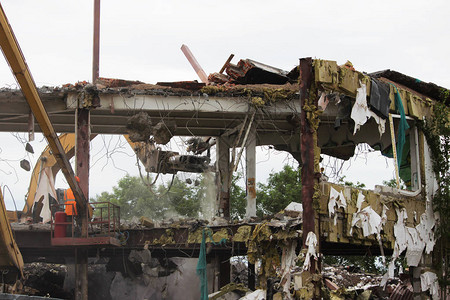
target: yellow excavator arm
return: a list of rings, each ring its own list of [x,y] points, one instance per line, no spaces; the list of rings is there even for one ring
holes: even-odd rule
[[[4,270],[9,270],[6,274],[8,278],[9,283],[13,283],[16,279],[16,275],[23,276],[23,259],[18,247],[14,239],[10,224],[7,217],[7,213],[2,193],[0,187],[0,268]],[[11,274],[7,274],[11,272]]]
[[[53,179],[53,181],[60,170],[59,165],[53,155],[49,146],[47,146],[41,154],[32,172],[25,204],[18,218],[16,211],[7,211],[7,219],[11,222],[16,222],[20,219],[28,217],[32,215],[33,206],[36,199],[36,194],[40,180],[43,175],[43,171],[47,168],[51,168]],[[75,145],[76,141],[74,133],[64,133],[59,136],[60,142],[65,152],[67,158],[70,159],[75,155]],[[133,142],[128,138],[128,134],[123,136],[127,141],[133,150],[138,144]],[[91,140],[97,136],[93,133],[90,138]]]
[[[60,169],[59,165],[53,155],[49,146],[47,146],[41,154],[32,172],[29,187],[28,192],[26,196],[26,201],[24,207],[22,211],[22,216],[30,216],[32,212],[32,209],[35,198],[35,196],[42,172],[45,168],[50,167],[52,171],[53,176],[56,176]],[[69,133],[64,133],[59,136],[59,139],[68,159],[73,158],[75,151],[75,134]]]

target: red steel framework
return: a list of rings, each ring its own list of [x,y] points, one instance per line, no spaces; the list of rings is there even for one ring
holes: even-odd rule
[[[51,246],[87,246],[102,245],[121,246],[120,238],[122,235],[120,231],[120,207],[109,202],[93,202],[88,205],[93,208],[93,214],[87,214],[86,213],[85,219],[88,226],[88,237],[82,237],[80,232],[76,230],[78,224],[76,224],[76,218],[72,216],[67,216],[65,221],[55,220],[55,212],[61,212],[65,211],[66,206],[71,206],[73,212],[75,209],[74,204],[57,204],[52,206],[52,212],[51,233]],[[64,237],[55,236],[55,230],[56,226],[64,226],[66,234]],[[66,228],[70,228],[70,232],[68,233]],[[92,217],[87,216],[92,215]]]

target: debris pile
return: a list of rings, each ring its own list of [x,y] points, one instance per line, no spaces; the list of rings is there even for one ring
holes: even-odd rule
[[[362,273],[360,269],[356,266],[344,266],[324,266],[322,272],[323,277],[330,280],[332,282],[339,288],[351,289],[360,288],[366,288],[372,286],[378,286],[382,279],[382,275],[370,274],[366,272]]]
[[[263,84],[267,83],[272,84],[285,84],[289,82],[293,82],[297,80],[297,78],[289,78],[288,76],[289,72],[277,68],[249,59],[241,59],[236,65],[229,62],[226,66],[226,75],[219,73],[213,73],[208,76],[208,81],[218,84],[230,83],[235,84]]]
[[[71,299],[73,295],[69,292],[64,290],[64,280],[67,272],[67,268],[65,265],[55,264],[49,264],[34,262],[36,263],[25,264],[24,269],[25,279],[23,283],[23,289],[22,293],[35,296],[51,297],[65,299]]]

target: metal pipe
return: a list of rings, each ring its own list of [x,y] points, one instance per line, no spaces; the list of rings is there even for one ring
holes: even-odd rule
[[[95,83],[99,76],[99,48],[100,26],[100,0],[94,0],[94,24],[93,33],[94,31],[93,40],[93,56],[92,77],[92,83]]]
[[[400,119],[401,117],[401,115],[397,114],[389,114],[394,118]],[[409,116],[405,116],[405,119],[408,120],[413,120],[415,119]]]

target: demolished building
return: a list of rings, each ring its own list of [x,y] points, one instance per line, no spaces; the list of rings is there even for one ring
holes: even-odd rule
[[[435,299],[447,297],[448,256],[447,221],[438,214],[448,207],[448,147],[441,148],[442,137],[448,146],[448,116],[449,90],[389,70],[370,74],[358,72],[350,63],[340,66],[334,61],[306,58],[300,60],[299,66],[288,72],[247,59],[232,65],[230,57],[221,72],[202,77],[206,83],[184,82],[151,84],[94,78],[93,84],[84,83],[37,90],[20,48],[2,11],[0,43],[6,58],[22,90],[0,90],[0,131],[29,132],[42,131],[50,145],[45,153],[55,161],[41,160],[37,186],[53,181],[57,171],[61,169],[74,195],[72,209],[79,212],[67,222],[66,203],[51,203],[50,189],[43,192],[36,188],[21,216],[1,210],[1,264],[11,283],[23,275],[23,262],[43,261],[67,265],[67,284],[73,284],[75,299],[87,299],[89,257],[106,268],[105,272],[119,272],[140,281],[141,292],[119,289],[127,280],[117,275],[106,283],[105,297],[152,297],[156,299],[179,298],[166,280],[185,280],[184,286],[198,285],[199,298],[219,299],[228,291],[240,291],[240,299],[318,299],[326,294],[334,300],[347,297],[321,270],[321,259],[324,254],[362,253],[369,249],[373,253],[393,256],[380,283],[384,286],[395,274],[395,262],[404,252],[411,277],[411,286],[416,298],[427,295]],[[138,227],[128,227],[120,222],[120,208],[110,203],[89,203],[89,142],[95,134],[125,134],[147,172],[165,173],[188,172],[215,172],[217,190],[215,218],[212,222],[186,220],[162,226],[154,226],[153,221],[143,219]],[[255,148],[260,145],[270,145],[277,149],[289,152],[302,166],[302,197],[284,212],[264,221],[256,219],[256,169]],[[348,160],[362,142],[395,159],[396,188],[380,187],[373,191],[341,186],[326,181],[320,166],[321,154]],[[247,204],[245,220],[239,223],[230,223],[230,180],[242,155],[245,148]],[[247,288],[230,284],[231,256],[245,255],[248,262]],[[174,136],[190,136],[192,156],[159,149],[158,144],[166,144]],[[179,257],[195,258],[198,279],[193,281],[193,268],[179,262]],[[56,132],[73,132],[77,133],[66,149]],[[17,221],[32,214],[37,224],[9,224],[6,219]],[[214,166],[203,153],[214,145],[217,153]],[[76,176],[67,158],[76,155]],[[365,290],[357,297],[370,298],[370,291]],[[92,215],[91,206],[97,206],[98,215]],[[400,189],[400,180],[404,181],[408,188]],[[445,284],[439,288],[438,275]],[[333,291],[323,292],[323,286]],[[31,169],[24,161],[23,168]]]
[[[129,237],[125,245],[120,246],[129,258],[133,250],[150,249],[152,257],[167,256],[205,256],[217,275],[212,286],[217,289],[229,283],[229,257],[237,255],[248,255],[249,265],[260,263],[256,281],[260,288],[267,289],[267,279],[279,277],[279,288],[275,293],[283,294],[283,299],[294,298],[308,299],[318,297],[321,282],[320,259],[322,255],[356,254],[367,252],[393,256],[383,282],[394,276],[394,259],[405,253],[410,270],[415,294],[429,289],[434,299],[438,296],[435,263],[439,256],[433,255],[436,241],[434,231],[440,216],[433,211],[432,200],[438,183],[432,168],[432,159],[427,139],[420,124],[425,120],[432,120],[436,106],[448,107],[448,90],[423,82],[391,70],[370,74],[360,73],[347,65],[339,66],[333,61],[302,59],[299,66],[290,72],[280,72],[249,60],[231,67],[227,77],[214,81],[218,76],[210,76],[210,85],[183,83],[155,85],[135,83],[120,86],[108,85],[105,79],[92,88],[82,84],[57,88],[44,88],[39,91],[56,132],[70,132],[75,122],[75,110],[82,108],[90,109],[90,126],[92,134],[129,134],[129,114],[145,114],[153,124],[171,124],[162,135],[177,136],[214,137],[217,156],[214,169],[217,173],[217,215],[229,218],[229,184],[236,157],[230,158],[230,149],[241,146],[246,150],[247,221],[237,224],[206,225],[201,223],[178,223],[164,227],[128,229]],[[256,216],[255,173],[255,146],[270,145],[290,153],[302,165],[302,214],[294,218],[285,216],[262,223],[250,221]],[[401,180],[408,183],[406,190],[381,186],[372,191],[346,187],[324,181],[320,169],[320,155],[324,154],[346,160],[353,156],[356,144],[365,143],[397,159],[397,182]],[[64,246],[51,246],[50,231],[27,226],[13,225],[18,245],[26,261],[32,261],[45,252],[46,260],[61,262],[61,254],[70,257],[74,246],[69,240]],[[19,91],[3,90],[0,94],[0,103],[5,121],[1,122],[1,131],[29,131],[28,109]],[[185,165],[175,153],[161,153],[148,138],[158,132],[151,129],[143,140],[135,140],[134,148],[140,159],[151,158],[144,164],[148,171],[171,173],[175,162]],[[113,261],[124,254],[104,245],[100,254]],[[190,160],[195,165],[204,165],[197,172],[206,171],[208,163]],[[210,252],[201,254],[203,244],[209,245]],[[274,74],[278,85],[273,85],[268,72]],[[97,250],[90,245],[89,256],[96,255]],[[200,139],[194,144],[210,148]],[[36,124],[33,129],[39,131]]]

